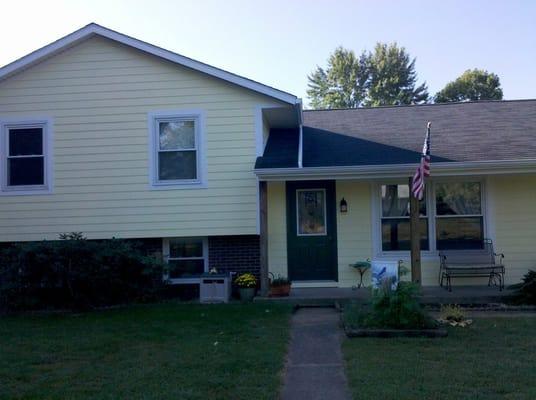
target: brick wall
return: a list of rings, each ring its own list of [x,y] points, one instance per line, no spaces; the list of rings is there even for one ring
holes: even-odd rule
[[[260,244],[258,235],[238,235],[236,236],[225,236],[209,237],[208,245],[209,247],[209,268],[215,268],[219,271],[243,273],[244,272],[253,272],[258,278],[260,273]]]

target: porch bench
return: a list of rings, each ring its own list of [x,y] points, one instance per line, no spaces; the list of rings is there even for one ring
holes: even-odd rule
[[[505,268],[503,264],[504,254],[494,252],[492,240],[487,239],[483,239],[483,249],[467,250],[441,250],[439,253],[440,260],[439,283],[442,288],[445,280],[447,290],[452,291],[452,285],[451,281],[453,277],[488,277],[488,287],[492,284],[498,286],[501,292],[504,287],[504,280]]]

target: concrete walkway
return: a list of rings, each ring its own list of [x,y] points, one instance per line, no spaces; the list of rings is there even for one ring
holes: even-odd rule
[[[339,312],[332,308],[302,308],[295,313],[291,322],[291,338],[281,398],[283,400],[347,400],[351,398],[345,374],[341,349],[342,331],[339,326]]]

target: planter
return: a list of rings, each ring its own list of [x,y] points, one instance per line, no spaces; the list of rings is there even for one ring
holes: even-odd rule
[[[290,292],[291,286],[290,284],[286,285],[282,285],[273,287],[270,288],[270,297],[288,297]]]
[[[254,298],[256,289],[254,288],[239,288],[239,292],[241,301],[244,302],[251,302],[253,299]]]

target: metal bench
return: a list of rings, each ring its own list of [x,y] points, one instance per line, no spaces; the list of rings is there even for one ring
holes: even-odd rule
[[[492,240],[488,239],[484,239],[482,249],[468,250],[441,250],[439,253],[440,260],[439,281],[440,287],[446,280],[446,288],[452,292],[451,278],[455,277],[488,277],[488,286],[494,285],[498,286],[501,292],[504,287],[504,279],[505,269],[503,264],[504,254],[494,252]]]

